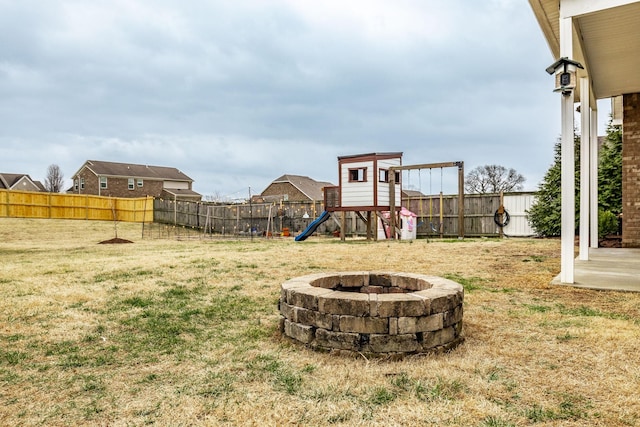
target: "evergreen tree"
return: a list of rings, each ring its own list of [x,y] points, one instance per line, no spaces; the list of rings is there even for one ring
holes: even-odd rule
[[[554,162],[546,173],[542,181],[539,186],[535,202],[527,212],[529,222],[534,230],[540,235],[548,237],[561,235],[561,142],[559,139],[554,146]],[[575,152],[575,177],[576,207],[579,207],[579,170],[580,136],[574,136]],[[576,212],[576,226],[579,222],[578,214]]]
[[[610,119],[607,128],[607,133],[605,142],[602,147],[600,152],[598,186],[598,196],[600,209],[611,212],[616,215],[622,213],[622,131],[621,126],[615,126]]]
[[[607,129],[606,141],[600,152],[598,185],[599,201],[599,209],[601,218],[608,215],[621,213],[622,207],[622,131],[620,126],[614,126],[610,119]],[[554,162],[545,175],[538,189],[536,201],[527,212],[530,224],[539,235],[548,237],[561,235],[561,144],[559,140],[554,147]],[[575,149],[575,172],[576,230],[579,223],[579,210],[580,200],[579,193],[580,171],[580,136],[576,135],[574,139]]]

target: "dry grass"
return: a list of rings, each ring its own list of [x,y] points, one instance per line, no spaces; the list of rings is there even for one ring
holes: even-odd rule
[[[301,244],[290,240],[214,241],[140,240],[140,225],[119,224],[117,236],[136,242],[128,245],[97,245],[113,236],[113,224],[96,222],[0,219],[0,425],[302,425],[605,426],[632,426],[640,423],[640,320],[640,295],[553,287],[547,285],[558,270],[559,242],[552,240],[489,240],[371,243],[311,239]],[[392,361],[341,357],[313,352],[282,339],[277,332],[279,284],[288,278],[319,271],[391,270],[442,275],[465,285],[465,343],[449,354]]]

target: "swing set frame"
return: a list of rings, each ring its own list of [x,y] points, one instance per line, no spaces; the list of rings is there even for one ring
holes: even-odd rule
[[[397,228],[400,219],[397,216],[402,206],[395,206],[395,175],[394,171],[409,171],[413,170],[445,168],[454,167],[458,167],[458,239],[464,239],[464,161],[458,161],[456,162],[449,162],[409,165],[397,166],[390,167],[389,191],[390,213],[390,228],[392,231],[391,239],[399,238],[400,232]]]

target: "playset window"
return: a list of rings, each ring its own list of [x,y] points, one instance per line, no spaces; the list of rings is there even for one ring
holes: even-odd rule
[[[389,181],[390,174],[388,173],[391,172],[387,169],[380,169],[379,172],[379,182],[388,183]],[[398,184],[400,183],[401,175],[399,171],[395,171],[394,173],[395,177],[395,183]]]
[[[349,182],[366,182],[367,180],[367,169],[365,168],[352,168],[354,169],[349,169]]]

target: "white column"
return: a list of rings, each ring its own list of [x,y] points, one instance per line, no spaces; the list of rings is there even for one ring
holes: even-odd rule
[[[579,234],[579,254],[578,258],[581,260],[588,260],[590,223],[590,185],[591,181],[590,176],[591,169],[590,162],[591,129],[590,122],[591,117],[590,108],[589,77],[582,77],[579,82],[580,86],[581,135],[580,150],[580,211]]]
[[[575,173],[574,132],[573,126],[574,116],[574,95],[573,90],[561,95],[561,266],[560,279],[562,283],[574,284],[574,249],[575,227]],[[560,56],[571,58],[573,54],[572,31],[573,31],[572,18],[560,18]]]
[[[590,176],[591,180],[590,185],[590,248],[598,248],[598,199],[599,195],[598,190],[598,134],[597,130],[598,118],[598,114],[597,109],[591,109],[591,133],[590,156],[590,166],[591,172]]]

